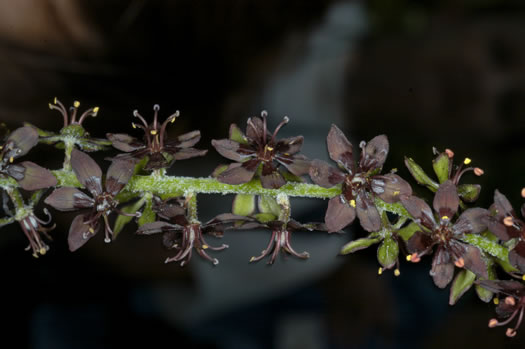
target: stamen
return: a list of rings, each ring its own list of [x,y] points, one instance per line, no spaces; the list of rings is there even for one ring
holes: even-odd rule
[[[508,295],[505,299],[505,304],[510,306],[514,306],[516,303],[515,299],[513,297],[509,296]]]
[[[454,156],[454,152],[451,150],[447,148],[446,150],[445,148],[445,152],[449,158],[453,158]]]
[[[508,216],[503,219],[503,221],[504,225],[510,227],[513,225],[513,218],[512,216]]]
[[[52,109],[57,110],[62,114],[64,121],[64,127],[68,126],[69,123],[67,110],[66,109],[62,103],[55,97],[53,103],[56,105],[53,105],[49,104],[49,108]]]
[[[411,261],[413,263],[417,263],[421,260],[419,255],[417,253],[413,253],[411,256],[410,262]]]
[[[148,124],[138,111],[139,110],[134,110],[133,112],[133,116],[139,119],[143,124],[146,129],[148,128]]]
[[[463,258],[461,256],[459,259],[454,262],[455,266],[459,268],[463,268],[465,266],[465,262]]]
[[[525,187],[524,188],[523,187],[521,191],[521,195],[524,199],[525,197]]]
[[[9,162],[12,163],[14,162],[14,158],[12,155],[9,159]]]
[[[382,275],[383,271],[383,268],[381,267],[379,267],[378,271],[378,275]]]
[[[74,100],[73,105],[75,108],[79,108],[80,104],[80,102],[79,101],[75,101]]]
[[[266,110],[262,110],[264,111],[261,111],[261,116],[263,120],[263,142],[266,143],[267,141],[267,116],[268,114]]]
[[[412,255],[407,255],[406,258],[407,261],[411,261],[412,257]]]
[[[158,117],[158,111],[160,110],[160,106],[157,104],[156,103],[153,107],[154,112],[154,116],[153,129],[156,130],[157,130],[157,126],[158,122],[157,123]]]
[[[353,207],[355,208],[356,206],[356,202],[353,198],[352,200],[350,200],[349,204]]]
[[[81,115],[79,119],[78,124],[81,125],[84,120],[89,116],[96,117],[99,109],[99,107],[94,107],[96,108],[91,108],[86,111]]]
[[[493,299],[493,303],[496,305],[500,304],[499,303],[499,299],[500,298],[496,297]]]
[[[478,176],[480,176],[484,174],[484,170],[480,169],[482,168],[477,167],[475,169],[474,167],[474,171],[473,169],[475,175]]]
[[[506,336],[510,337],[514,337],[517,333],[515,329],[511,328],[508,328],[506,331]]]
[[[499,323],[497,319],[493,318],[489,320],[489,322],[488,327],[491,328],[497,327]]]
[[[463,162],[465,165],[469,165],[470,164],[472,160],[471,159],[467,157],[468,158],[465,158]]]
[[[441,219],[443,220],[447,220],[448,222],[449,218],[449,217],[445,215],[446,216],[442,216]]]
[[[400,276],[400,270],[399,269],[395,269],[394,271],[394,275],[397,277]]]

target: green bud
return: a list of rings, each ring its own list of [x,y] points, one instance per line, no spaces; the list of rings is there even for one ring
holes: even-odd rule
[[[390,236],[387,236],[382,242],[379,247],[377,251],[377,255],[378,261],[383,267],[383,268],[388,269],[394,266],[397,261],[398,256],[399,252],[399,247],[396,241]]]
[[[460,198],[464,201],[469,203],[473,202],[478,199],[481,190],[481,186],[477,184],[463,184],[458,186],[458,194]]]
[[[475,289],[478,296],[482,301],[487,303],[491,301],[493,297],[493,292],[490,291],[484,288],[480,285],[475,284]],[[494,265],[494,261],[493,260],[489,260],[487,261],[488,267],[487,271],[488,273],[488,280],[493,280],[497,279],[496,271],[495,270]]]
[[[270,196],[260,195],[258,201],[258,207],[260,212],[263,213],[269,213],[277,217],[279,216],[281,212],[281,208],[274,197]]]
[[[244,216],[248,216],[254,213],[255,209],[255,195],[247,194],[237,194],[234,199],[232,205],[232,213],[237,215]]]
[[[438,189],[439,185],[431,179],[415,161],[411,158],[405,157],[405,164],[411,174],[418,183],[418,184],[427,186],[430,190],[434,192]]]
[[[416,223],[412,222],[411,223],[397,231],[397,234],[402,237],[403,240],[408,241],[416,231],[420,231],[421,229]]]
[[[449,179],[450,172],[451,168],[451,161],[449,157],[446,153],[440,153],[433,161],[433,168],[440,183],[442,183]]]
[[[219,176],[220,174],[228,169],[228,165],[224,164],[217,166],[212,173],[211,176],[215,178]]]
[[[344,255],[352,253],[356,251],[368,248],[368,247],[381,241],[381,238],[377,237],[379,238],[363,238],[352,241],[348,243],[343,246],[340,252],[340,254]]]
[[[259,222],[264,223],[265,223],[276,220],[277,218],[278,217],[270,213],[257,213],[259,214],[255,214],[255,217]]]
[[[154,222],[156,218],[156,215],[152,208],[153,204],[151,199],[148,199],[145,206],[141,216],[138,220],[138,225],[141,226],[145,224]]]
[[[117,236],[127,224],[131,221],[133,217],[131,216],[126,216],[120,215],[116,218],[115,223],[113,229],[113,238],[116,238]],[[127,213],[133,213],[138,212],[145,202],[145,198],[143,198],[132,204],[126,206],[121,209],[122,212]]]
[[[454,280],[450,291],[449,304],[454,305],[461,297],[465,293],[470,289],[476,279],[476,275],[472,272],[466,269],[464,269],[457,274]]]
[[[244,144],[248,144],[248,141],[242,132],[236,124],[231,124],[229,132],[229,139],[230,139],[239,143]]]

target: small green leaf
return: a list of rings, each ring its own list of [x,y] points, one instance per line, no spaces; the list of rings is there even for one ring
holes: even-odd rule
[[[281,171],[281,173],[287,182],[304,182],[304,180],[302,177],[298,176],[295,175],[290,172],[285,170],[286,171]]]
[[[490,302],[493,297],[493,292],[490,291],[484,288],[480,285],[476,284],[475,287],[476,292],[478,296],[482,301],[487,303]],[[494,261],[490,259],[487,262],[488,268],[487,270],[489,275],[488,280],[495,280],[497,277],[496,272],[494,266]]]
[[[258,199],[258,207],[260,212],[263,213],[270,213],[277,217],[279,216],[281,212],[281,208],[278,204],[275,198],[271,196],[261,195]]]
[[[237,215],[244,216],[248,216],[253,214],[255,210],[255,195],[245,194],[237,194],[234,199],[232,205],[232,213]]]
[[[114,224],[113,231],[113,238],[116,238],[117,236],[122,230],[133,218],[132,216],[127,216],[119,215],[116,219]],[[134,203],[129,205],[122,208],[121,211],[125,213],[135,213],[139,211],[142,206],[143,206],[145,201],[143,197],[142,199]]]
[[[24,126],[29,126],[35,129],[40,137],[47,137],[54,136],[55,134],[55,133],[48,131],[43,130],[27,122],[23,122]]]
[[[277,218],[278,217],[270,213],[257,213],[259,214],[255,214],[255,217],[259,222],[264,223],[265,223],[276,220]]]
[[[404,227],[398,230],[397,233],[400,237],[401,236],[404,241],[408,241],[416,231],[420,231],[421,229],[415,222],[411,222],[411,223]]]
[[[476,278],[475,274],[468,270],[464,269],[458,273],[454,280],[450,291],[449,304],[454,305],[459,299],[462,295],[470,289]]]
[[[247,139],[239,128],[236,124],[231,124],[229,132],[229,138],[232,140],[242,144],[248,144],[248,140]]]
[[[418,184],[427,186],[430,190],[434,192],[438,189],[439,185],[429,177],[419,165],[411,158],[405,157],[405,164],[411,174],[417,182]]]
[[[481,188],[481,186],[476,184],[463,184],[458,186],[458,194],[462,200],[469,203],[473,202],[477,200],[480,194]]]
[[[378,243],[382,239],[379,237],[377,238],[363,238],[352,241],[344,245],[341,249],[340,254],[344,255],[352,253],[359,250],[365,249],[374,244]]]
[[[219,176],[220,174],[228,169],[228,165],[224,164],[221,164],[216,167],[212,173],[211,176],[215,178]]]
[[[433,166],[434,172],[435,172],[440,183],[442,183],[448,180],[450,172],[451,164],[451,163],[450,159],[446,153],[440,153],[433,161]]]
[[[15,217],[13,216],[14,217],[9,217],[1,218],[0,221],[0,227],[2,227],[9,224],[13,223],[15,221]]]
[[[377,255],[378,261],[385,269],[389,269],[395,265],[397,261],[399,253],[399,247],[396,240],[394,240],[391,236],[387,236],[382,242],[379,247],[377,251]]]
[[[147,199],[146,203],[141,216],[138,220],[138,225],[141,226],[145,224],[154,222],[156,218],[156,215],[152,208],[152,199]]]

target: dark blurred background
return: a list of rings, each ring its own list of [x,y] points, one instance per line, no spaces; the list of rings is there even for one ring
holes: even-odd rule
[[[99,117],[83,123],[92,136],[103,137],[106,132],[131,132],[132,109],[151,118],[153,103],[161,104],[161,119],[180,109],[182,116],[169,128],[172,135],[199,128],[203,135],[199,148],[211,148],[210,139],[224,138],[232,121],[244,126],[246,118],[268,109],[271,129],[287,114],[291,123],[282,130],[281,136],[305,135],[304,155],[326,160],[325,139],[331,123],[338,124],[355,144],[384,132],[390,138],[391,152],[384,170],[396,167],[408,179],[402,156],[411,156],[430,172],[433,147],[453,149],[460,160],[467,156],[486,173],[480,178],[465,176],[465,182],[478,182],[484,187],[478,203],[487,208],[497,187],[518,207],[525,169],[525,6],[521,0],[373,1],[242,1],[238,0],[204,1],[0,0],[0,120],[14,130],[25,120],[47,130],[58,131],[63,123],[59,114],[46,108],[55,95],[67,105],[78,99],[83,107],[100,105]],[[2,341],[18,348],[107,348],[124,346],[215,348],[394,348],[491,347],[522,348],[525,342],[524,327],[513,340],[506,339],[503,329],[487,330],[494,308],[479,301],[471,290],[455,307],[448,306],[448,291],[437,290],[428,274],[429,258],[416,265],[403,264],[397,279],[389,272],[377,277],[376,248],[346,257],[337,256],[340,247],[350,239],[364,235],[356,224],[343,236],[326,236],[320,233],[296,233],[292,240],[297,251],[308,250],[312,257],[305,262],[283,257],[272,267],[247,262],[266,245],[269,234],[263,231],[227,233],[223,240],[231,246],[227,251],[214,254],[222,262],[215,268],[195,256],[188,267],[162,263],[169,254],[161,248],[160,237],[135,237],[130,227],[112,245],[105,245],[99,236],[74,254],[67,251],[67,230],[73,215],[56,214],[57,227],[49,254],[36,260],[23,250],[27,241],[16,224],[1,228],[0,238]],[[207,176],[222,160],[212,148],[206,158],[177,162],[169,173],[180,175]],[[294,200],[294,217],[301,221],[322,220],[326,203],[315,200]],[[62,152],[41,144],[26,157],[52,168],[61,167]],[[200,215],[204,221],[230,207],[231,197],[206,197],[200,200]],[[105,153],[94,155],[103,165]]]

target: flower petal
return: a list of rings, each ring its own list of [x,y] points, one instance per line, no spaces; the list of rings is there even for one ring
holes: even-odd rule
[[[314,183],[323,187],[328,188],[332,187],[335,185],[343,182],[345,178],[345,174],[338,169],[331,166],[324,161],[315,159],[311,163],[309,174],[311,178]]]
[[[385,175],[379,175],[372,177],[371,188],[373,192],[377,195],[384,201],[388,203],[393,203],[398,202],[401,196],[408,196],[412,195],[412,190],[410,184],[399,176],[394,174],[387,174]]]
[[[261,182],[263,188],[272,189],[277,189],[287,183],[278,170],[270,163],[264,163],[261,174],[260,178]]]
[[[330,158],[341,166],[345,168],[349,173],[353,173],[355,166],[353,158],[353,147],[344,134],[337,126],[332,124],[331,128],[327,136],[327,146]]]
[[[55,176],[48,170],[30,161],[26,161],[19,164],[25,168],[24,174],[24,178],[18,182],[23,189],[30,191],[49,187],[57,185],[57,180]]]
[[[247,158],[252,156],[255,152],[247,146],[231,140],[227,139],[223,139],[219,140],[212,140],[212,144],[219,154],[231,160],[240,162]]]
[[[450,180],[448,180],[440,185],[434,197],[433,204],[434,209],[439,215],[440,219],[444,219],[451,220],[457,211],[459,206],[459,197],[457,193],[457,189],[455,184]]]
[[[382,226],[381,222],[381,218],[379,213],[374,203],[367,193],[363,191],[358,193],[356,200],[356,205],[357,215],[359,219],[361,225],[366,231],[371,232],[375,232],[380,230]]]
[[[516,267],[523,273],[525,273],[525,241],[520,241],[509,253],[509,261],[512,265]]]
[[[417,253],[422,255],[431,253],[430,247],[434,244],[432,237],[427,234],[421,231],[416,231],[408,240],[406,244],[407,245],[407,249],[409,253]]]
[[[464,262],[464,267],[479,276],[486,279],[488,278],[488,268],[487,264],[483,258],[481,252],[477,247],[470,245],[464,243],[457,240],[452,239],[449,244],[452,253],[457,259],[462,258]]]
[[[362,150],[360,162],[360,168],[364,171],[369,171],[373,169],[378,169],[382,167],[387,157],[389,150],[389,145],[388,138],[384,135],[380,135],[375,137],[367,143],[363,150]]]
[[[194,148],[182,148],[184,149],[180,149],[173,154],[172,154],[176,161],[177,160],[183,160],[200,156],[204,156],[208,151],[209,150],[202,150]]]
[[[148,223],[141,226],[140,226],[136,232],[136,234],[141,235],[148,235],[169,231],[181,231],[184,227],[179,225],[161,221],[155,221],[157,222]]]
[[[198,143],[201,137],[201,134],[199,130],[194,130],[187,133],[178,136],[177,139],[178,143],[177,147],[180,148],[188,148],[193,146],[197,143]]]
[[[276,144],[275,149],[277,153],[282,153],[286,155],[291,155],[295,154],[300,151],[304,141],[304,137],[302,136],[298,136],[294,137],[286,138],[279,140]]]
[[[399,197],[402,204],[409,213],[415,219],[417,223],[422,225],[429,229],[434,229],[436,224],[432,210],[428,204],[423,200],[419,198],[414,196],[408,197]]]
[[[98,222],[95,222],[95,227],[93,227],[93,232],[90,232],[90,228],[91,228],[89,224],[84,224],[85,215],[77,215],[74,219],[72,223],[69,231],[68,240],[69,249],[72,253],[84,245],[86,243],[94,236],[95,236],[99,229],[99,225]]]
[[[47,204],[58,210],[63,211],[70,211],[84,208],[93,207],[94,203],[94,200],[81,191],[76,188],[70,187],[61,187],[54,190],[44,201]]]
[[[7,166],[6,170],[8,175],[18,181],[23,180],[25,171],[25,167],[22,166],[18,164],[11,164]]]
[[[478,234],[482,232],[487,229],[486,219],[489,215],[489,211],[485,209],[481,208],[469,208],[462,213],[452,228],[455,235],[460,235],[468,233]]]
[[[356,209],[347,203],[345,199],[340,194],[338,196],[331,198],[328,203],[328,207],[325,216],[325,222],[329,233],[336,232],[341,230],[354,221],[356,214]]]
[[[155,152],[153,153],[149,153],[148,156],[148,161],[144,168],[144,169],[149,171],[155,169],[166,168],[170,166],[174,160],[169,153],[163,152]],[[166,158],[165,154],[166,155],[171,159]]]
[[[101,181],[102,173],[100,168],[94,160],[88,155],[74,148],[71,154],[71,165],[76,176],[80,183],[86,187],[92,194],[102,194],[102,185]]]
[[[496,210],[496,217],[501,219],[505,217],[510,215],[515,216],[515,212],[512,206],[506,196],[504,195],[496,189],[494,195],[494,203]]]
[[[290,158],[285,158],[281,156],[276,156],[276,160],[286,168],[291,173],[296,176],[302,176],[308,173],[309,171],[311,161],[304,157],[297,156]]]
[[[448,251],[444,248],[439,247],[433,259],[432,266],[430,273],[436,286],[440,288],[444,288],[452,281],[454,274],[454,264]]]
[[[137,139],[126,134],[117,134],[107,133],[106,136],[112,143],[113,147],[124,152],[131,152],[145,147],[145,145],[139,141]]]
[[[217,180],[223,183],[236,185],[248,182],[253,178],[259,162],[257,159],[253,159],[247,161],[243,163],[234,163],[229,165],[227,170],[221,173],[217,176]]]
[[[106,191],[114,196],[119,193],[122,189],[126,185],[133,174],[135,163],[131,161],[119,160],[113,160],[108,170],[105,182]]]
[[[34,147],[38,142],[38,134],[37,130],[30,126],[26,126],[17,129],[11,133],[7,139],[7,142],[13,142],[17,151],[12,154],[9,154],[9,156],[13,156],[13,158],[17,158],[24,155],[28,153],[30,149]]]

